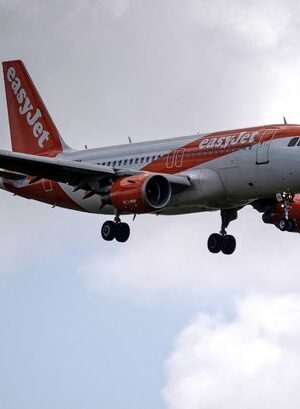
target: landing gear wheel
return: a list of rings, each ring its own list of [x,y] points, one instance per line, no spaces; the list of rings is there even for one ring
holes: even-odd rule
[[[236,241],[233,235],[226,235],[222,237],[222,249],[221,249],[224,255],[230,255],[235,251],[236,247]]]
[[[112,221],[106,221],[103,225],[101,229],[101,234],[103,239],[107,241],[111,241],[115,238],[116,230],[116,224]]]
[[[279,229],[282,231],[286,231],[286,219],[280,219],[279,223],[278,224]]]
[[[210,235],[207,244],[208,248],[211,253],[219,253],[221,250],[224,254],[228,255],[232,254],[236,248],[236,242],[235,238],[231,235],[227,234],[226,230],[230,223],[232,221],[237,219],[238,213],[239,208],[233,208],[229,209],[221,209],[221,216],[222,222],[221,227],[220,234],[215,233]]]
[[[282,231],[286,231],[290,232],[294,231],[295,227],[295,223],[294,220],[290,219],[281,219],[278,224],[279,229]]]
[[[125,242],[128,240],[130,233],[130,229],[128,224],[120,222],[121,223],[117,223],[115,227],[115,239],[119,242]]]
[[[220,234],[214,233],[209,236],[207,244],[208,248],[208,250],[212,253],[218,253],[221,251],[222,247],[222,237]]]
[[[294,220],[293,219],[289,219],[287,225],[287,231],[289,232],[293,232],[295,230],[296,224]]]

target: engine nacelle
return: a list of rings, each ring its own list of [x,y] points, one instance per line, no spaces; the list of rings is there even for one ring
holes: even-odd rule
[[[289,205],[289,219],[293,220],[294,224],[293,230],[291,231],[295,232],[300,233],[300,194],[297,194]],[[274,205],[271,209],[267,211],[263,214],[262,218],[264,222],[270,224],[274,224],[278,229],[279,227],[279,222],[282,218],[283,217],[282,210],[282,204],[279,202]]]
[[[169,181],[165,177],[160,175],[140,174],[126,177],[118,179],[113,183],[109,196],[110,203],[118,210],[133,213],[146,213],[161,209],[169,203],[171,197],[172,189]]]

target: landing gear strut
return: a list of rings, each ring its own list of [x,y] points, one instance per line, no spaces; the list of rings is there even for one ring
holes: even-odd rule
[[[222,222],[221,229],[220,233],[214,233],[209,236],[207,245],[210,252],[215,253],[219,253],[221,250],[224,254],[228,255],[232,254],[235,250],[236,246],[236,241],[234,236],[227,234],[226,230],[230,222],[237,219],[237,209],[227,209],[225,210],[221,210],[221,216]]]
[[[107,241],[111,241],[115,239],[119,242],[126,242],[128,239],[130,235],[130,228],[128,224],[126,223],[121,222],[121,220],[118,213],[117,212],[114,221],[106,221],[103,225],[101,229],[101,234],[103,239]]]
[[[290,204],[293,200],[294,199],[294,195],[289,193],[281,193],[277,195],[276,196],[277,200],[282,203],[282,218],[278,221],[278,226],[281,231],[286,231],[290,232],[294,231],[295,227],[295,222],[293,219],[289,219],[289,214]]]

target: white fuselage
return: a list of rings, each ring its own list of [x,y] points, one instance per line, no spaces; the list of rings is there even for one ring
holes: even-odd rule
[[[248,143],[243,147],[222,152],[221,156],[216,157],[216,147],[201,150],[201,142],[211,134],[197,135],[156,141],[115,146],[79,151],[71,151],[60,154],[66,159],[73,161],[79,161],[119,168],[142,169],[146,171],[188,175],[191,181],[191,187],[174,194],[168,206],[158,212],[162,214],[179,214],[242,206],[256,199],[273,196],[277,193],[285,191],[300,192],[300,146],[288,146],[289,141],[295,137],[295,130],[291,137],[288,132],[285,138],[284,134],[277,139],[273,137],[278,132],[279,126],[268,128],[268,140],[260,142],[256,140],[253,144]],[[99,209],[99,198],[95,196],[84,200],[80,191],[74,192],[72,187],[64,184],[59,184],[62,188],[77,204],[88,212],[105,213],[113,213],[113,209],[109,205]],[[190,161],[192,166],[182,169],[185,161]],[[205,154],[205,161],[201,164],[201,159]],[[196,151],[193,146],[200,146]],[[187,150],[192,145],[191,151]]]

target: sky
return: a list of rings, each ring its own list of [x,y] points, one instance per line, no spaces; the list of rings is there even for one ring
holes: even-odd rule
[[[108,409],[224,409],[272,407],[278,409],[299,407],[300,349],[300,316],[299,235],[282,232],[261,222],[261,215],[249,207],[241,210],[228,230],[237,238],[237,250],[231,257],[209,254],[206,247],[208,235],[220,229],[220,216],[217,212],[171,217],[138,216],[135,221],[124,218],[131,226],[131,239],[123,245],[101,241],[100,228],[107,217],[74,212],[19,198],[0,190],[1,247],[0,251],[0,409],[46,409],[104,407]],[[300,6],[297,1],[179,0],[156,0],[40,1],[0,0],[0,60],[23,59],[65,141],[74,148],[106,146],[134,141],[143,141],[211,131],[283,122],[284,115],[290,123],[299,123],[300,61]],[[3,82],[0,81],[0,149],[11,149]]]

